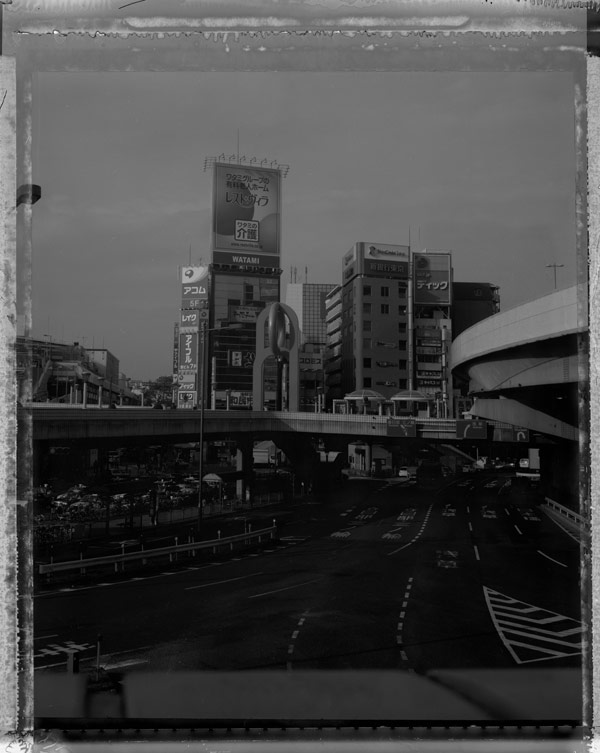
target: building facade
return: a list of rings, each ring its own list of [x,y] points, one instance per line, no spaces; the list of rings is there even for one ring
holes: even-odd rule
[[[300,410],[323,410],[325,406],[325,389],[324,356],[327,343],[326,302],[328,294],[337,286],[333,284],[319,283],[289,283],[286,290],[286,302],[295,312],[298,317],[301,333],[300,374]]]
[[[486,318],[500,312],[500,305],[499,288],[491,283],[471,282],[453,282],[453,289],[452,318],[453,324],[453,334],[454,338],[471,326]]]

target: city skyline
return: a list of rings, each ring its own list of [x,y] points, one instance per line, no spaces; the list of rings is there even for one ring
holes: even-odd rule
[[[357,241],[405,244],[411,239],[413,249],[451,250],[456,281],[487,281],[499,286],[502,310],[554,291],[553,264],[559,266],[558,289],[576,282],[575,219],[575,142],[571,75],[559,73],[480,74],[476,73],[331,73],[83,74],[38,74],[34,93],[33,180],[42,185],[43,197],[33,210],[33,336],[110,349],[120,360],[120,369],[133,379],[152,379],[171,372],[172,334],[180,306],[178,266],[210,261],[212,172],[203,172],[204,158],[222,154],[274,159],[291,167],[282,185],[282,301],[293,266],[298,269],[297,282],[307,282],[340,284],[343,254]]]

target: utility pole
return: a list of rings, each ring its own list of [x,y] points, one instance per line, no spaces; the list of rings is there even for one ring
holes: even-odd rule
[[[556,291],[557,287],[557,274],[556,272],[557,268],[561,268],[564,267],[564,264],[559,264],[553,263],[555,264],[547,264],[546,267],[549,268],[553,268],[554,272],[554,288]]]

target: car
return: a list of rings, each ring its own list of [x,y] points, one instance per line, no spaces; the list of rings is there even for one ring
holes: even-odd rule
[[[398,474],[398,478],[407,481],[411,480],[410,479],[410,473],[408,469],[404,467],[399,469]]]

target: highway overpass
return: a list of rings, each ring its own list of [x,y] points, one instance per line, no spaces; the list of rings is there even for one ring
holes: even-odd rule
[[[469,381],[469,391],[476,399],[471,413],[475,416],[528,428],[546,435],[575,442],[579,441],[579,402],[587,381],[587,337],[588,329],[587,286],[579,285],[551,294],[487,318],[461,333],[452,344],[450,359],[455,377]]]

